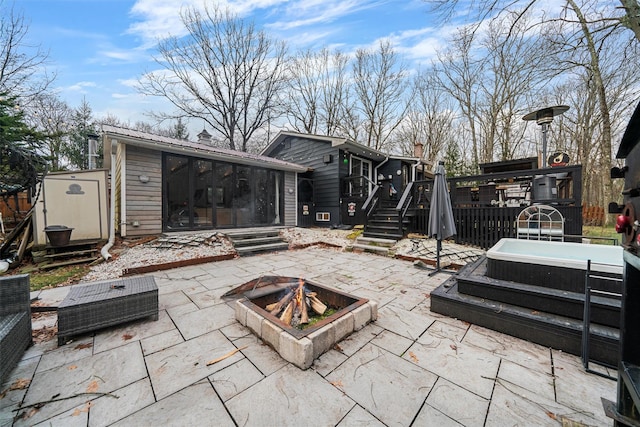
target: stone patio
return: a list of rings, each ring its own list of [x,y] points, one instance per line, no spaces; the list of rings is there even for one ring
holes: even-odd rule
[[[580,358],[429,312],[429,293],[450,276],[443,272],[432,277],[409,262],[365,253],[351,253],[333,249],[308,248],[193,266],[153,273],[159,288],[160,312],[159,321],[144,320],[78,337],[72,342],[59,348],[55,339],[31,347],[1,389],[6,390],[18,380],[30,380],[29,387],[10,390],[0,400],[0,426],[47,425],[81,426],[126,425],[298,426],[448,426],[561,425],[569,420],[587,425],[610,425],[601,408],[600,397],[616,401],[616,382],[584,372]],[[377,302],[379,319],[352,334],[316,359],[310,369],[302,370],[289,363],[235,320],[233,301],[222,301],[221,296],[232,288],[264,274],[307,278]],[[64,298],[64,288],[37,293],[44,303],[55,305]],[[207,362],[246,346],[242,350],[207,367]]]

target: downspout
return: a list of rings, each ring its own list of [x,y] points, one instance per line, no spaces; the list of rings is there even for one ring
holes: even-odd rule
[[[110,224],[109,239],[107,243],[103,246],[101,250],[101,254],[105,261],[108,261],[111,256],[108,251],[113,246],[115,239],[115,193],[114,188],[116,157],[114,151],[115,147],[111,147],[110,188]]]
[[[415,164],[412,167],[412,174],[411,181],[415,182],[416,181],[417,167],[421,164],[421,160],[419,159],[417,159]]]

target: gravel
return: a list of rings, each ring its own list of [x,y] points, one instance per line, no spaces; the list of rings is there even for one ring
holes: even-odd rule
[[[236,254],[233,246],[229,239],[222,232],[208,232],[188,234],[178,233],[158,237],[120,242],[110,252],[113,256],[110,260],[94,266],[83,278],[83,282],[120,278],[124,270],[128,268],[163,264],[177,261],[223,255]],[[297,248],[320,244],[329,245],[343,249],[352,245],[359,234],[359,230],[347,230],[320,228],[288,228],[281,231],[282,238],[288,242],[291,248]],[[423,259],[434,259],[435,240],[415,235],[399,241],[392,249],[393,253]],[[459,265],[474,260],[484,252],[477,249],[445,242],[441,255],[444,262],[448,258]]]

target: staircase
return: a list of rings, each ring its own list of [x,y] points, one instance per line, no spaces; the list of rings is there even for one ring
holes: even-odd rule
[[[252,229],[247,229],[231,230],[225,233],[233,244],[235,249],[239,256],[251,255],[256,253],[273,251],[288,250],[289,244],[280,237],[280,228],[256,228]]]
[[[459,273],[431,292],[431,311],[449,316],[533,342],[580,356],[582,341],[584,294],[486,277],[486,256],[479,260],[463,268]],[[603,297],[591,297],[591,333],[590,337],[591,359],[608,365],[616,366],[618,359],[620,312],[620,300]]]
[[[400,219],[399,212],[395,209],[397,202],[396,200],[381,200],[379,205],[368,219],[363,234],[364,237],[400,240],[403,236],[404,230],[406,230],[409,220],[408,218],[405,218],[402,225],[402,232],[400,226]]]

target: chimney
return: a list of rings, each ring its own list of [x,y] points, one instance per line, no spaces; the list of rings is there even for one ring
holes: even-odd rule
[[[422,143],[418,142],[417,141],[414,145],[414,157],[421,159],[422,159],[423,155],[423,149],[424,145]]]
[[[205,130],[207,129],[204,129],[197,135],[198,139],[198,143],[202,143],[204,144],[211,145],[211,135]]]

